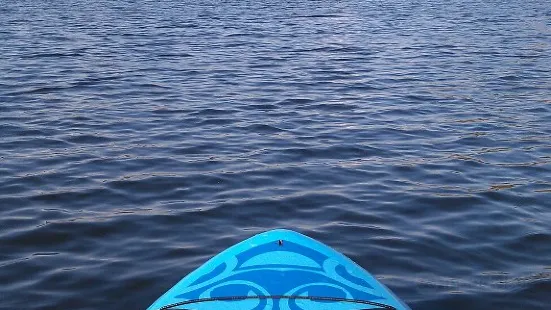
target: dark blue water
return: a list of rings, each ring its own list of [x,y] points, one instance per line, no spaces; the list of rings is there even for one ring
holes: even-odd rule
[[[221,250],[256,233],[278,227],[292,228],[335,247],[377,276],[414,309],[549,309],[551,284],[551,1],[359,1],[174,1],[0,0],[0,309],[143,309],[190,271]]]

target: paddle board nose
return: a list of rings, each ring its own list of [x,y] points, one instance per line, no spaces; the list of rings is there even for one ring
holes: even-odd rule
[[[289,310],[350,309],[392,309],[405,310],[410,309],[387,288],[375,279],[372,275],[345,256],[320,242],[294,231],[282,229],[278,229],[258,234],[227,249],[214,257],[184,278],[154,303],[148,310],[167,309],[212,309],[235,310],[258,309],[266,310],[273,309]]]

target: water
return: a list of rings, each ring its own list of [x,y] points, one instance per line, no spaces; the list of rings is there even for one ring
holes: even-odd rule
[[[298,230],[338,249],[373,273],[415,309],[549,309],[551,284],[551,1],[357,1],[173,1],[0,0],[0,309],[143,309],[190,271],[221,250],[260,231],[281,227]]]

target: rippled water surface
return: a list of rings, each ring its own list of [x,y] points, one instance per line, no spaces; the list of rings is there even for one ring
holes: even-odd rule
[[[221,250],[256,233],[278,227],[294,229],[335,247],[377,276],[414,309],[549,309],[551,282],[551,1],[357,1],[175,1],[0,0],[0,309],[144,309],[183,276]]]

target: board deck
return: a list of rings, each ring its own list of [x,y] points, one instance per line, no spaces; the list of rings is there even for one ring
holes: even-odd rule
[[[290,230],[279,229],[258,234],[225,250],[185,277],[150,306],[148,310],[172,309],[223,310],[339,310],[383,309],[410,310],[408,306],[397,298],[389,289],[375,279],[372,275],[345,256],[329,247],[311,238]]]

